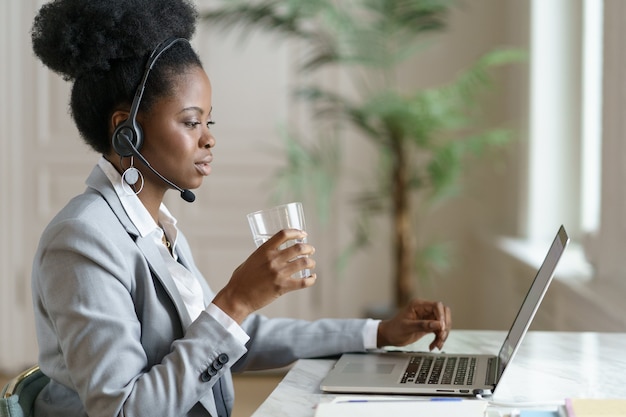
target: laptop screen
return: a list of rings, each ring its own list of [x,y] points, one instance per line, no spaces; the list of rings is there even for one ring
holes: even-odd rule
[[[498,379],[499,381],[506,367],[516,353],[527,330],[552,279],[557,264],[563,252],[569,241],[569,238],[563,226],[561,226],[542,264],[537,273],[530,289],[527,294],[502,346],[499,353],[499,359]]]

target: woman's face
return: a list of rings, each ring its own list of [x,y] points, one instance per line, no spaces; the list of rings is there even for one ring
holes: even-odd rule
[[[144,139],[140,152],[156,171],[178,186],[185,189],[195,189],[201,185],[204,177],[209,175],[211,171],[210,164],[213,158],[211,149],[215,144],[215,139],[209,130],[211,122],[212,92],[210,81],[202,68],[194,66],[175,76],[171,95],[156,100],[148,112],[138,114],[137,119],[142,127]],[[167,190],[169,186],[140,163],[134,165],[143,172],[146,182],[145,186],[155,190]]]

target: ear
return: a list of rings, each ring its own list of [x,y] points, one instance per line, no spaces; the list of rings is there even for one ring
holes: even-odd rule
[[[111,136],[115,130],[119,124],[120,124],[129,118],[129,111],[125,110],[118,110],[114,111],[110,118],[109,133]]]

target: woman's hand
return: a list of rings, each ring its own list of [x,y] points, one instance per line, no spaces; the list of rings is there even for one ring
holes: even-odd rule
[[[428,333],[434,333],[435,337],[429,346],[430,350],[437,348],[441,350],[448,336],[452,325],[451,312],[450,308],[439,302],[434,302],[425,300],[415,299],[410,302],[404,309],[399,312],[391,319],[382,321],[379,325],[377,340],[378,347],[387,346],[403,346],[414,342],[418,340]]]
[[[279,232],[262,245],[243,263],[235,270],[230,280],[222,290],[214,297],[213,303],[240,324],[251,313],[269,304],[276,299],[288,292],[312,286],[316,280],[316,273],[306,278],[292,278],[292,275],[304,269],[314,270],[315,262],[312,257],[315,251],[314,246],[304,243],[297,243],[285,249],[279,247],[290,240],[302,240],[307,236],[305,232],[294,229],[287,229]]]

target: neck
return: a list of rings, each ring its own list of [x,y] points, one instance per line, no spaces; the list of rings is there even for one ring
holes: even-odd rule
[[[159,212],[160,207],[164,197],[164,191],[147,190],[145,186],[143,191],[137,195],[140,200],[156,223],[158,224]]]

